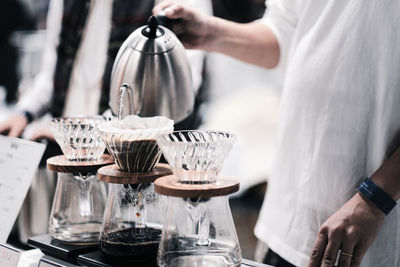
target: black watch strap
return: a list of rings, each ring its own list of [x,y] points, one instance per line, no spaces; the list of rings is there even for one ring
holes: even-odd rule
[[[21,112],[23,116],[25,116],[28,122],[29,123],[31,123],[32,122],[34,118],[31,112],[24,110]]]
[[[370,200],[383,212],[387,215],[396,205],[397,203],[385,192],[379,187],[371,180],[367,177],[357,188],[357,190],[364,196]]]

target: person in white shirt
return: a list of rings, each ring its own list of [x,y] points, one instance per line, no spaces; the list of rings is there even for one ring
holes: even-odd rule
[[[363,1],[278,0],[268,2],[267,15],[261,20],[246,24],[238,24],[202,14],[184,5],[172,1],[164,2],[154,8],[154,14],[164,8],[168,17],[183,20],[174,30],[181,36],[185,46],[223,53],[266,68],[280,68],[285,74],[278,139],[278,145],[273,172],[269,178],[266,196],[255,230],[256,236],[285,261],[296,266],[334,266],[337,260],[339,266],[400,267],[400,209],[391,210],[400,196],[400,79],[399,68],[400,56],[399,1]]]

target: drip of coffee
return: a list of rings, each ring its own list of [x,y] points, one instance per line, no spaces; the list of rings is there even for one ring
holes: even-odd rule
[[[151,258],[155,258],[157,254],[159,242],[161,237],[161,231],[162,230],[148,227],[143,228],[130,228],[122,230],[111,232],[105,233],[100,236],[100,247],[103,252],[107,254],[112,256],[125,257],[133,257],[138,256]]]

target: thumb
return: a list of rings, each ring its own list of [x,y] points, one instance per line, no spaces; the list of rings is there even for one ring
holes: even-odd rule
[[[153,15],[157,15],[163,10],[167,8],[172,5],[173,5],[174,1],[170,1],[166,0],[168,1],[164,1],[154,7],[152,11]]]
[[[167,17],[171,19],[176,19],[191,20],[193,17],[192,11],[184,6],[179,4],[175,4],[170,6],[164,10]]]

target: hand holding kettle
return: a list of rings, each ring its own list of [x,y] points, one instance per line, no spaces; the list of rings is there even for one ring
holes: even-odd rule
[[[271,29],[264,24],[256,21],[251,23],[241,24],[215,17],[206,15],[185,4],[173,0],[162,2],[153,9],[153,14],[165,14],[166,18],[178,20],[172,28],[183,44],[186,48],[203,50],[222,53],[229,56],[234,57],[245,62],[267,68],[275,67],[278,63],[280,55],[279,45],[277,40]]]
[[[213,37],[210,30],[211,29],[212,17],[204,14],[186,4],[175,1],[164,1],[153,8],[153,14],[159,16],[164,16],[174,21],[172,28],[173,32],[175,33],[186,48],[193,49],[212,50],[210,46],[212,43]]]

